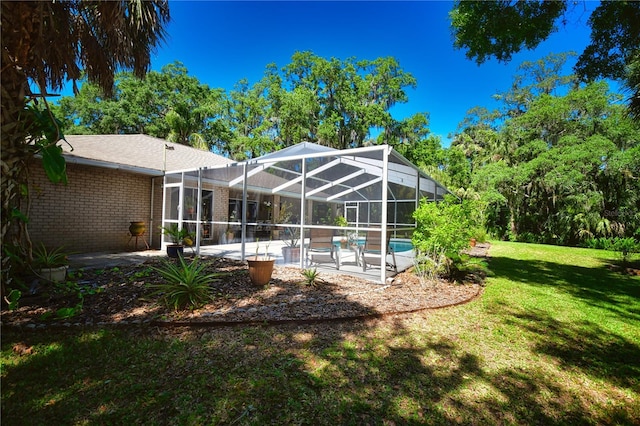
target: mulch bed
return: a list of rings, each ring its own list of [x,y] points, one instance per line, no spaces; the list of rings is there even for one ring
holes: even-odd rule
[[[173,311],[163,306],[148,284],[162,282],[159,274],[150,268],[161,266],[162,260],[152,259],[140,265],[118,267],[106,270],[81,271],[76,278],[79,288],[85,293],[82,309],[72,317],[60,319],[59,310],[76,306],[79,299],[76,293],[65,294],[60,285],[55,288],[50,284],[38,286],[35,294],[21,297],[18,309],[11,311],[3,309],[1,316],[3,326],[37,329],[52,326],[86,326],[150,324],[164,326],[173,325],[209,326],[257,323],[313,322],[369,318],[445,307],[468,302],[481,294],[483,284],[476,282],[459,284],[442,281],[423,282],[411,272],[400,273],[389,283],[382,285],[348,275],[320,274],[322,281],[316,288],[302,284],[303,278],[298,268],[276,267],[270,284],[259,288],[251,284],[245,262],[212,257],[202,259],[208,263],[207,272],[228,273],[212,284],[215,297],[209,304],[195,310]],[[476,256],[487,256],[488,244],[478,244],[470,253]]]

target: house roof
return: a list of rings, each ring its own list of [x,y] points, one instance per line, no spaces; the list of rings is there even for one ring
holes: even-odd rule
[[[60,142],[67,163],[91,165],[99,167],[114,168],[150,175],[162,175],[164,170],[180,170],[211,166],[218,166],[232,163],[233,161],[216,154],[142,134],[129,134],[125,135],[70,135],[64,136],[68,143]]]

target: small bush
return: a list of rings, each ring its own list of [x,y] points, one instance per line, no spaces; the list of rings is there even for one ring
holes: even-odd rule
[[[151,284],[150,287],[157,290],[154,294],[160,294],[166,306],[175,310],[179,310],[187,308],[196,308],[205,304],[212,298],[210,283],[216,280],[224,274],[218,273],[203,274],[206,264],[200,264],[197,258],[190,263],[187,263],[182,256],[179,256],[177,262],[165,261],[162,267],[153,269],[159,273],[167,282],[159,284]]]
[[[428,253],[418,252],[414,259],[414,272],[419,279],[422,286],[424,286],[429,283],[433,283],[437,278],[446,274],[448,267],[449,260],[441,250],[440,252],[435,251]]]
[[[472,238],[475,238],[478,243],[485,243],[488,239],[488,234],[485,228],[483,227],[477,227],[472,230]]]
[[[438,203],[422,201],[419,207],[414,213],[417,225],[412,238],[414,246],[419,250],[425,253],[444,252],[448,257],[452,257],[468,246],[471,237],[478,226],[478,213],[479,207],[471,199],[460,202],[452,196],[447,196],[444,201]]]
[[[612,240],[608,238],[601,237],[599,238],[590,238],[585,240],[581,245],[586,248],[606,250],[610,250],[612,245]]]
[[[640,244],[637,243],[634,238],[629,237],[627,238],[615,238],[611,245],[611,249],[619,253],[621,257],[622,263],[626,263],[629,261],[632,254],[640,251]]]

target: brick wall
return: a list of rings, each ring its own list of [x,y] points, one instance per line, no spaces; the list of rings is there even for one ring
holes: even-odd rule
[[[30,183],[32,198],[29,227],[30,236],[36,245],[41,242],[50,247],[64,246],[66,251],[77,252],[113,251],[125,251],[129,240],[128,229],[131,221],[144,221],[147,225],[145,236],[149,241],[149,232],[154,231],[153,245],[158,247],[160,242],[158,229],[150,229],[151,177],[116,170],[70,164],[67,165],[68,185],[55,185],[49,182],[40,165],[36,164],[31,170]],[[154,222],[151,226],[157,228],[161,222],[162,180],[157,178],[155,186]]]

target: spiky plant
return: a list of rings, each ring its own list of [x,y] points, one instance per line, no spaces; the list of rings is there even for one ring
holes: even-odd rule
[[[304,277],[302,283],[308,286],[315,287],[324,281],[319,277],[319,272],[318,274],[317,268],[309,268],[301,271],[301,273]]]
[[[207,266],[205,263],[199,263],[197,257],[188,264],[183,257],[179,256],[177,262],[165,261],[161,268],[152,268],[159,273],[166,281],[159,284],[151,284],[150,287],[156,289],[155,293],[161,296],[166,306],[177,311],[188,307],[192,309],[202,306],[212,298],[211,289],[211,283],[217,281],[224,273],[213,273],[205,274],[204,271]]]

